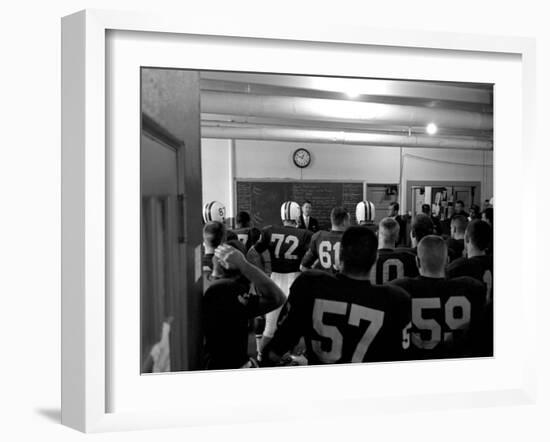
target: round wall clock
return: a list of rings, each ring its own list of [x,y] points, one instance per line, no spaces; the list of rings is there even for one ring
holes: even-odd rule
[[[310,164],[311,160],[311,155],[309,151],[303,148],[299,148],[294,152],[293,157],[294,164],[298,167],[303,168],[307,167]]]

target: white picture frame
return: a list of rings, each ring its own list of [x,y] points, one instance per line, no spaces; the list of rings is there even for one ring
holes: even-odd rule
[[[110,347],[107,339],[110,313],[107,293],[110,282],[108,244],[110,231],[106,228],[111,200],[109,193],[107,166],[108,158],[106,124],[107,117],[106,96],[106,32],[111,31],[138,31],[168,34],[195,35],[339,44],[343,49],[348,45],[366,45],[380,48],[427,49],[515,55],[521,57],[522,90],[521,155],[531,157],[534,151],[535,73],[535,40],[524,38],[404,31],[399,33],[369,28],[317,25],[298,27],[281,23],[255,25],[249,21],[224,23],[196,20],[185,23],[176,17],[156,16],[151,14],[88,10],[65,17],[62,22],[62,256],[62,423],[85,432],[93,432],[206,424],[217,422],[249,422],[275,418],[341,415],[360,415],[382,409],[392,413],[412,407],[423,409],[534,403],[536,395],[534,344],[533,338],[522,355],[523,375],[502,388],[485,391],[480,390],[453,394],[443,392],[411,397],[391,395],[374,399],[367,397],[341,397],[335,410],[333,398],[312,400],[310,408],[290,404],[286,410],[261,408],[245,415],[234,412],[244,407],[245,399],[236,402],[232,413],[207,414],[200,406],[193,412],[183,406],[180,411],[146,410],[127,412],[108,412],[108,392],[113,388],[106,373],[109,365]],[[521,288],[523,315],[521,319],[526,336],[534,336],[537,294],[534,282],[522,278]],[[522,206],[528,207],[536,205],[534,193],[528,193],[524,188]],[[534,250],[525,244],[521,249],[521,261]],[[213,374],[196,373],[195,378]],[[351,370],[335,367],[329,370]]]

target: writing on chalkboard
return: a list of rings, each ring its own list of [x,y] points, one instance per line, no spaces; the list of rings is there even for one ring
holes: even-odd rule
[[[269,225],[281,223],[280,216],[280,207],[283,202],[291,200],[296,201],[301,205],[305,200],[311,201],[313,209],[312,216],[318,219],[320,229],[329,230],[331,225],[330,220],[330,211],[337,206],[342,206],[348,210],[352,218],[352,222],[355,222],[355,205],[363,199],[363,184],[359,182],[352,183],[336,182],[313,182],[303,181],[299,182],[277,181],[262,182],[258,181],[238,181],[236,187],[237,211],[247,211],[250,215],[255,226],[260,228]]]

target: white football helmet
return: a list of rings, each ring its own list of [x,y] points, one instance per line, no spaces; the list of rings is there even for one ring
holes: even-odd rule
[[[358,223],[366,222],[370,221],[374,221],[375,217],[375,207],[373,203],[369,201],[362,201],[357,204],[356,209],[356,218]]]
[[[218,221],[223,223],[225,220],[226,210],[225,206],[221,203],[217,201],[213,201],[206,203],[203,207],[203,212],[202,214],[204,222]]]
[[[301,210],[299,204],[293,201],[288,201],[283,203],[281,207],[281,221],[295,221],[297,224],[301,215]]]

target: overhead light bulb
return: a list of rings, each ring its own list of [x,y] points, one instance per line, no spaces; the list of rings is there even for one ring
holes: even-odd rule
[[[430,135],[434,135],[437,131],[438,128],[437,127],[434,123],[429,123],[426,127],[426,132]]]

